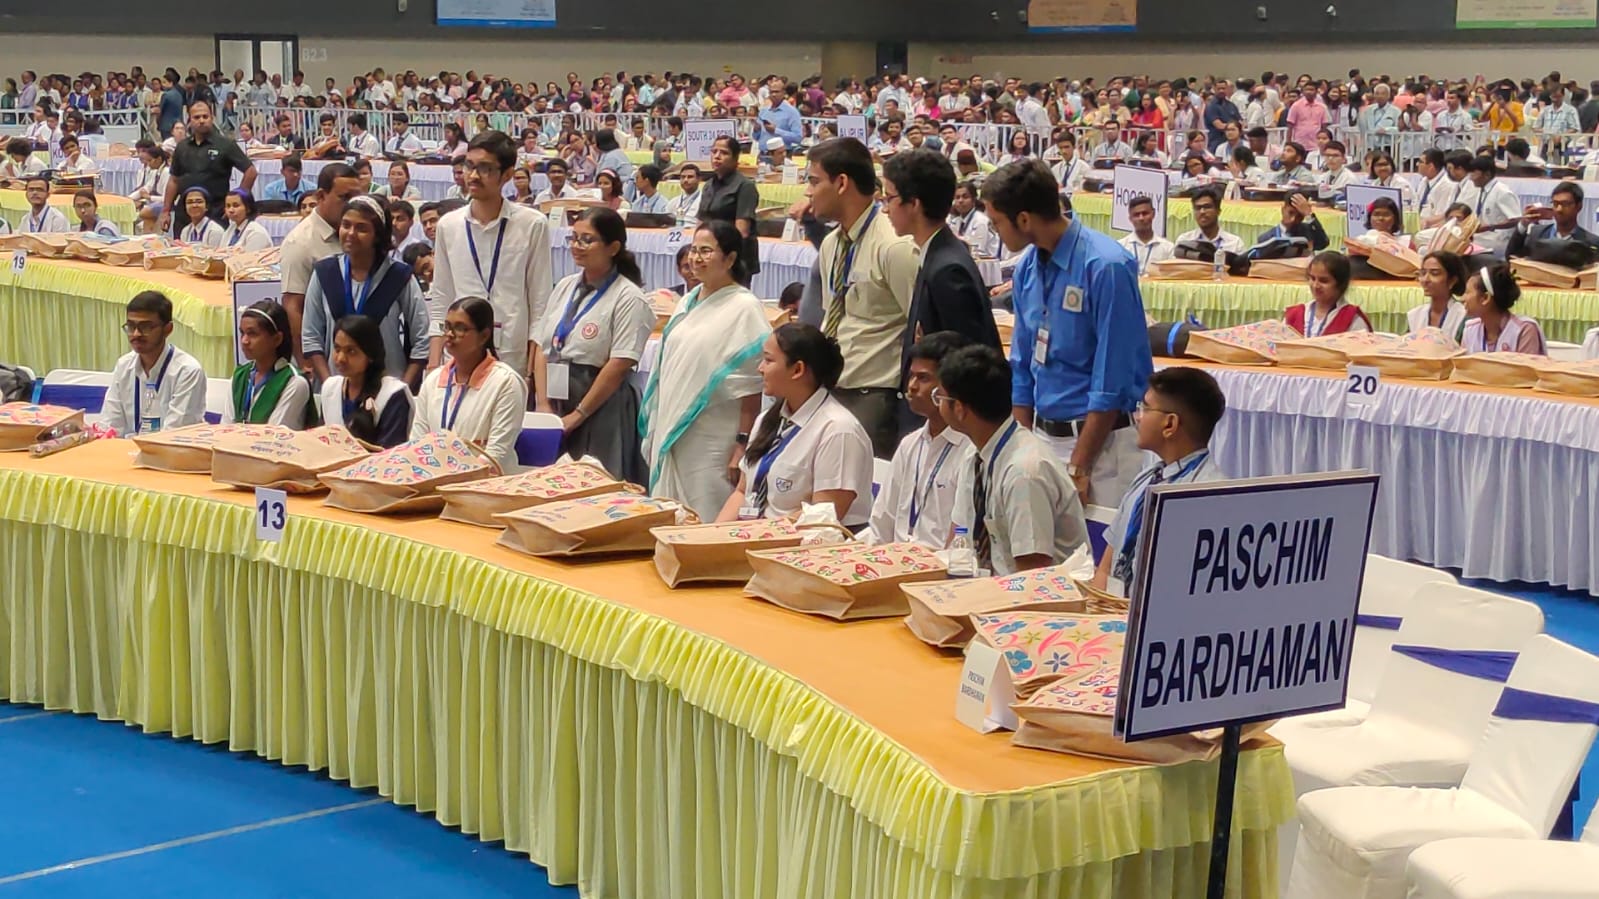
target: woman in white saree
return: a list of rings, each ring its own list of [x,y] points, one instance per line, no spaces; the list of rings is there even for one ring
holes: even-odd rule
[[[772,332],[763,303],[739,283],[747,266],[739,253],[744,238],[730,222],[702,222],[694,235],[689,257],[701,284],[684,296],[663,330],[657,361],[650,375],[639,418],[650,495],[678,500],[706,521],[714,520],[736,483],[741,459],[760,408],[762,381],[758,371],[762,345]]]

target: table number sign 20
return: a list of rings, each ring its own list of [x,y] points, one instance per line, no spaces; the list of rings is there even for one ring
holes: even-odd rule
[[[1354,406],[1372,406],[1378,404],[1378,393],[1380,385],[1380,370],[1373,366],[1357,365],[1352,364],[1347,367],[1345,385],[1346,404]]]

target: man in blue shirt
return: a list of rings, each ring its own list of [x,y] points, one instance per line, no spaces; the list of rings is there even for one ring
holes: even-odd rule
[[[1229,84],[1224,79],[1216,83],[1210,100],[1204,107],[1204,119],[1209,139],[1209,144],[1213,149],[1226,141],[1225,128],[1228,123],[1235,122],[1242,124],[1242,117],[1237,107],[1229,98]]]
[[[303,168],[301,159],[297,156],[289,156],[281,161],[281,178],[267,185],[264,189],[262,199],[286,201],[294,205],[297,211],[300,199],[310,191],[302,179]]]
[[[158,129],[163,138],[171,137],[174,125],[183,119],[185,106],[184,93],[181,86],[176,80],[167,81],[167,86],[161,95],[158,116]]]
[[[763,140],[757,143],[764,143],[765,138],[774,136],[782,138],[788,150],[792,152],[798,149],[803,137],[802,123],[800,114],[789,98],[798,92],[795,87],[789,86],[784,91],[772,90],[769,99],[771,104],[761,110],[758,117],[762,125]]]
[[[1143,464],[1131,417],[1146,388],[1153,367],[1135,261],[1113,239],[1062,215],[1058,184],[1044,163],[1034,159],[1008,164],[990,175],[982,188],[993,228],[1009,251],[1022,253],[1012,278],[1015,319],[1011,344],[1012,400],[1015,419],[1044,438],[1068,465],[1068,472],[1084,503],[1114,503],[1123,495]]]

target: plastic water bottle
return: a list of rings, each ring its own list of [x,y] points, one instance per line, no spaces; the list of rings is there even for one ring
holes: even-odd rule
[[[1212,277],[1212,281],[1225,281],[1227,277],[1225,253],[1218,245],[1215,250],[1213,262]]]
[[[947,574],[953,578],[971,578],[976,576],[977,563],[974,549],[968,528],[961,526],[956,526],[953,539],[948,550],[949,561]]]

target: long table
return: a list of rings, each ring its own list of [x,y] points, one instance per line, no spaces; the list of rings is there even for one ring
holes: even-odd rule
[[[1141,280],[1141,290],[1146,311],[1160,321],[1177,321],[1191,311],[1208,327],[1224,327],[1272,318],[1281,318],[1288,307],[1308,301],[1308,287],[1301,281],[1272,281],[1243,277],[1216,281]],[[1549,339],[1581,344],[1588,329],[1599,323],[1599,294],[1593,291],[1540,289],[1524,286],[1515,310],[1538,321]],[[1354,281],[1347,298],[1365,311],[1377,330],[1402,334],[1407,331],[1406,311],[1425,301],[1416,283],[1395,279]]]
[[[1221,228],[1240,237],[1246,247],[1255,244],[1264,233],[1280,224],[1282,203],[1273,201],[1225,200],[1218,216]],[[1078,192],[1072,196],[1072,211],[1075,218],[1092,228],[1119,238],[1126,233],[1111,229],[1112,197],[1108,194]],[[1195,227],[1190,199],[1169,198],[1167,202],[1167,238],[1175,241],[1179,235]],[[1342,251],[1347,229],[1346,213],[1336,209],[1317,207],[1314,213],[1328,235],[1331,249]],[[1406,233],[1415,233],[1418,219],[1414,212],[1406,214]]]
[[[1375,406],[1347,406],[1344,373],[1295,368],[1233,366],[1202,364],[1217,377],[1229,405],[1212,444],[1224,471],[1239,477],[1283,475],[1365,467],[1382,475],[1371,545],[1373,553],[1462,570],[1466,577],[1550,584],[1599,595],[1599,400],[1444,382],[1383,378]]]
[[[81,712],[310,768],[433,814],[441,823],[530,855],[558,883],[581,882],[589,895],[906,897],[1202,896],[1208,859],[1215,763],[1143,766],[1016,748],[1004,734],[979,735],[952,716],[961,659],[923,645],[897,619],[845,624],[787,612],[726,587],[668,591],[647,560],[565,563],[532,559],[494,545],[493,531],[416,516],[380,518],[341,512],[295,496],[280,545],[255,540],[252,498],[199,477],[132,470],[126,441],[102,441],[38,461],[14,453],[0,458],[0,561],[14,581],[0,597],[0,698]],[[1236,896],[1276,896],[1275,828],[1292,815],[1292,783],[1279,746],[1260,742],[1242,753],[1233,845]]]
[[[133,202],[126,197],[101,192],[98,196],[99,214],[115,225],[123,235],[132,234],[136,218]],[[20,230],[21,224],[31,209],[22,190],[12,189],[0,189],[0,212],[14,231]],[[48,201],[50,205],[61,210],[75,231],[78,221],[72,207],[73,195],[68,193],[52,193]]]

